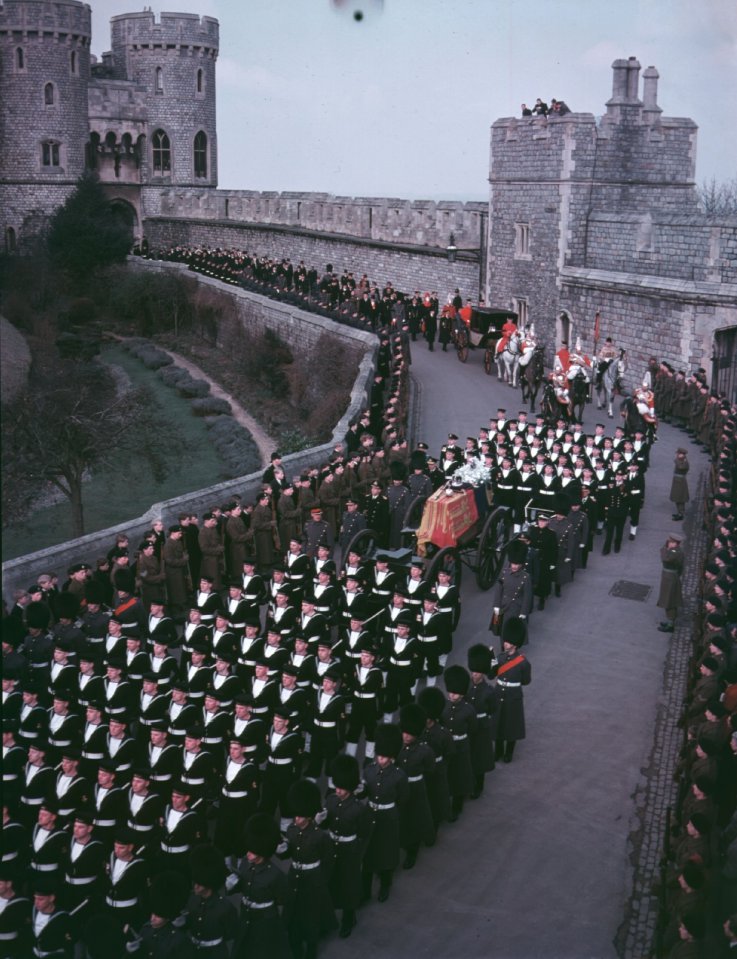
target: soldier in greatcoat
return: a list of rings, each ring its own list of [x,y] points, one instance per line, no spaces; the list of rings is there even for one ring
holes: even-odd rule
[[[660,632],[673,632],[678,610],[682,603],[681,586],[681,576],[684,564],[684,557],[680,534],[673,533],[668,535],[665,543],[659,552],[662,566],[660,588],[657,602],[657,606],[665,610],[667,619],[658,626]]]
[[[556,597],[561,595],[561,587],[571,582],[573,577],[572,548],[572,524],[569,517],[570,511],[570,501],[567,495],[562,493],[554,496],[553,514],[549,522],[549,529],[555,533],[558,543],[558,548],[554,578],[554,589]]]
[[[435,839],[435,828],[429,798],[427,779],[434,773],[435,757],[433,750],[420,739],[426,727],[426,712],[416,703],[407,703],[400,711],[399,723],[403,744],[396,761],[397,766],[405,772],[408,782],[408,795],[400,816],[401,844],[405,851],[404,869],[411,869],[415,864],[421,843],[432,845]]]
[[[379,875],[378,901],[384,902],[389,898],[394,872],[400,861],[400,821],[401,811],[408,795],[408,784],[406,774],[396,766],[396,759],[402,747],[402,737],[398,726],[391,724],[380,724],[376,731],[376,751],[374,761],[365,768],[363,773],[365,792],[369,807],[373,813],[373,826],[363,865],[363,898],[370,899],[374,873]]]
[[[271,503],[271,498],[269,492],[263,492],[258,498],[257,503],[251,516],[251,527],[254,537],[254,545],[258,568],[264,571],[270,571],[276,559],[275,551],[277,531],[277,525]]]
[[[166,582],[166,573],[162,563],[156,554],[154,542],[147,540],[140,544],[136,572],[136,583],[140,590],[141,599],[146,610],[148,612],[152,602],[163,602]]]
[[[212,580],[215,591],[222,587],[222,578],[224,570],[224,555],[225,551],[217,525],[217,519],[213,512],[208,512],[203,515],[203,528],[199,531],[198,540],[202,555],[200,567],[200,577],[208,577]]]
[[[471,737],[476,730],[478,722],[475,709],[466,699],[470,684],[470,675],[463,666],[455,665],[445,669],[444,678],[447,694],[447,700],[441,719],[442,723],[452,736],[455,748],[450,758],[448,770],[449,789],[451,796],[451,809],[450,822],[456,821],[462,811],[465,800],[474,792],[474,778],[471,757]]]
[[[286,855],[292,859],[287,879],[287,890],[284,915],[288,936],[294,955],[310,959],[315,959],[319,939],[337,926],[329,889],[329,884],[334,862],[334,845],[330,836],[316,825],[315,818],[322,808],[320,792],[316,784],[309,780],[299,780],[290,787],[288,800],[293,819],[286,831]]]
[[[690,467],[686,449],[678,447],[674,463],[674,470],[669,497],[670,501],[674,503],[675,509],[672,519],[678,521],[683,520],[686,504],[689,500],[689,491],[687,477]]]
[[[247,853],[239,865],[235,886],[229,882],[229,887],[237,890],[241,896],[240,902],[239,933],[233,951],[233,959],[293,959],[281,913],[286,896],[286,875],[272,861],[280,840],[279,830],[271,816],[265,813],[257,813],[248,820],[245,826],[244,845]]]
[[[191,589],[191,583],[189,569],[189,556],[184,546],[183,537],[183,528],[178,523],[169,527],[169,534],[162,551],[165,574],[168,603],[169,608],[173,615],[180,615],[188,601],[188,595]]]
[[[335,757],[330,768],[330,777],[335,791],[326,796],[324,806],[326,817],[323,824],[334,844],[334,864],[330,879],[330,891],[334,907],[341,910],[340,937],[347,939],[356,923],[356,913],[361,902],[362,890],[361,874],[363,857],[372,828],[372,814],[366,802],[355,795],[360,782],[359,762],[352,756],[342,754]]]
[[[476,711],[477,725],[470,738],[471,758],[474,777],[474,787],[470,798],[477,798],[483,793],[485,774],[495,768],[495,751],[496,729],[498,717],[498,694],[496,688],[487,681],[496,665],[496,658],[492,650],[482,644],[476,644],[468,649],[467,658],[471,681],[466,699]]]
[[[524,544],[518,541],[513,541],[508,548],[507,561],[492,588],[491,595],[493,613],[490,628],[495,635],[499,635],[505,619],[512,617],[527,617],[532,610],[532,583],[530,575],[525,569],[524,565],[527,549]]]
[[[526,625],[520,618],[511,618],[505,623],[502,635],[502,649],[496,669],[497,688],[499,703],[499,717],[497,727],[496,750],[496,759],[502,759],[506,764],[511,762],[517,740],[525,739],[525,723],[522,687],[529,684],[531,680],[531,665],[519,650],[526,637]]]
[[[279,540],[284,549],[292,539],[300,539],[302,526],[302,511],[296,497],[294,485],[289,483],[282,491],[277,504],[277,509]]]
[[[203,844],[193,848],[190,860],[193,891],[186,906],[186,929],[199,957],[210,959],[229,959],[230,951],[228,943],[236,937],[238,919],[236,910],[231,901],[222,895],[221,889],[225,881],[227,872],[222,854],[212,845]]]
[[[448,776],[448,766],[455,747],[452,735],[440,722],[446,705],[446,698],[440,687],[427,687],[418,694],[418,702],[426,714],[426,725],[422,735],[422,741],[429,745],[436,757],[433,772],[425,776],[435,829],[437,829],[441,822],[448,820],[451,814],[451,803]]]

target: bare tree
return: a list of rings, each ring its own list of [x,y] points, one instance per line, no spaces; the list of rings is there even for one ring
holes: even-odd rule
[[[118,456],[125,453],[145,458],[157,480],[166,475],[173,450],[171,439],[167,440],[166,458],[157,437],[158,423],[147,391],[138,389],[118,394],[111,374],[98,362],[68,363],[61,361],[42,372],[37,371],[27,392],[9,408],[3,408],[3,510],[5,523],[21,518],[46,483],[59,489],[70,502],[75,536],[84,535],[83,482],[88,475],[110,467]]]
[[[737,176],[729,180],[719,183],[716,179],[706,180],[696,188],[701,208],[707,215],[728,215],[737,213]]]

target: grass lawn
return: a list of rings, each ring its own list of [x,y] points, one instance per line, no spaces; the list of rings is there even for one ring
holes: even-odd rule
[[[168,474],[161,482],[156,482],[145,459],[119,456],[114,468],[94,476],[84,486],[85,532],[93,532],[140,516],[154,503],[218,483],[225,478],[221,463],[202,419],[194,416],[190,410],[189,402],[164,385],[156,374],[117,345],[103,350],[103,361],[123,367],[135,386],[146,386],[158,406],[160,418],[167,424],[161,433],[161,444],[166,449],[167,437],[180,436],[184,450],[173,458]],[[3,561],[56,544],[72,538],[71,512],[65,499],[58,504],[34,510],[26,523],[3,529],[2,556]]]

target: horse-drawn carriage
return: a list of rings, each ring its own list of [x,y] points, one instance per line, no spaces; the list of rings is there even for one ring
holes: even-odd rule
[[[409,505],[404,515],[403,548],[389,552],[392,564],[407,567],[413,554],[422,557],[425,562],[424,580],[435,583],[439,569],[448,569],[454,584],[459,590],[464,566],[472,572],[480,589],[488,590],[496,579],[510,541],[512,526],[512,511],[505,506],[489,506],[484,485],[474,487],[469,482],[440,488],[429,497],[417,497]],[[378,535],[374,530],[366,529],[357,534],[346,549],[346,557],[351,550],[366,558],[373,559],[377,552],[388,552],[378,548]]]
[[[495,363],[497,346],[503,334],[503,328],[506,322],[517,323],[518,316],[515,312],[505,309],[489,307],[473,307],[468,325],[464,321],[461,316],[457,317],[452,336],[459,360],[464,363],[467,361],[470,349],[484,349],[484,368],[487,374],[491,373],[492,367]]]

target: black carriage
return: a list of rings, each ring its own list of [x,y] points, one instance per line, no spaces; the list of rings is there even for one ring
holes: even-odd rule
[[[510,310],[493,307],[473,307],[468,327],[461,317],[457,316],[453,339],[459,360],[466,363],[470,349],[482,349],[484,353],[484,370],[490,375],[494,362],[497,345],[502,334],[502,328],[507,321],[518,322],[518,314]]]

